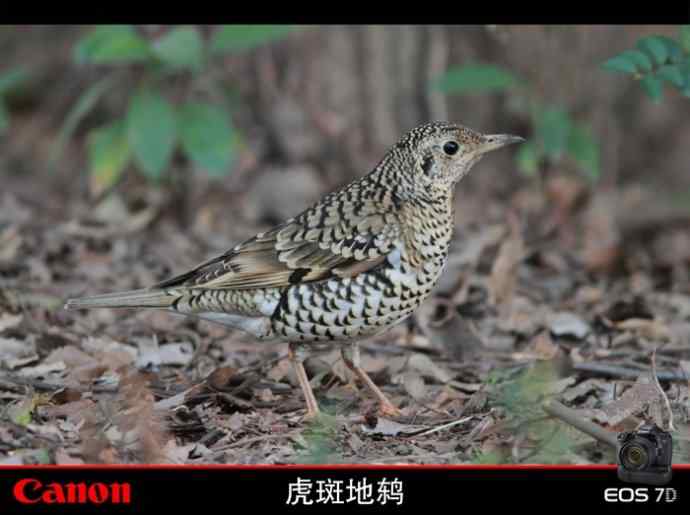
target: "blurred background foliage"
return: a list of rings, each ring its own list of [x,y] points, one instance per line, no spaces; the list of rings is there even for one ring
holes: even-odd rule
[[[677,39],[664,36],[648,36],[638,40],[634,49],[626,50],[605,62],[603,67],[609,70],[631,74],[641,85],[648,96],[653,100],[657,102],[661,101],[664,83],[668,83],[686,97],[690,97],[690,26],[681,26]]]
[[[507,172],[473,179],[470,188],[489,189],[498,194],[511,192],[520,177],[509,170],[543,179],[553,173],[579,174],[603,188],[638,180],[658,189],[690,191],[683,144],[690,134],[690,27],[371,26],[120,26],[90,27],[10,26],[0,29],[4,60],[0,75],[1,174],[26,174],[73,193],[76,186],[88,199],[99,199],[111,191],[132,192],[139,185],[165,189],[172,200],[189,206],[191,194],[252,189],[252,173],[277,175],[276,188],[293,181],[305,183],[303,195],[308,200],[371,169],[389,145],[412,126],[434,119],[450,119],[487,132],[516,132],[530,138],[515,154],[499,156],[495,166]],[[663,84],[672,87],[662,104]],[[632,82],[609,70],[632,76]],[[276,206],[275,218],[285,214]]]
[[[533,87],[507,70],[493,65],[481,64],[479,65],[467,65],[451,68],[441,76],[436,84],[438,89],[450,95],[495,92],[508,92],[508,107],[517,114],[528,119],[534,134],[532,140],[520,146],[516,158],[516,163],[520,171],[529,176],[535,175],[542,166],[551,163],[557,163],[565,156],[571,158],[582,172],[593,180],[597,180],[600,174],[599,161],[599,144],[587,124],[576,123],[566,109],[560,106],[542,104]]]
[[[134,80],[136,85],[127,87],[131,92],[121,116],[103,126],[91,129],[87,137],[92,192],[102,192],[117,182],[131,160],[148,179],[158,182],[168,170],[173,153],[178,145],[189,164],[213,175],[226,175],[230,170],[238,140],[231,121],[232,99],[216,76],[204,73],[205,69],[212,66],[214,58],[227,53],[241,53],[282,38],[292,29],[285,26],[220,26],[204,36],[197,27],[173,27],[156,37],[148,38],[138,33],[134,26],[120,26],[103,26],[92,30],[78,40],[74,48],[74,62],[81,66],[105,66],[101,77],[81,95],[68,115],[62,129],[61,143],[71,136],[79,123],[111,88],[122,87],[122,80]],[[56,155],[63,149],[61,144]]]

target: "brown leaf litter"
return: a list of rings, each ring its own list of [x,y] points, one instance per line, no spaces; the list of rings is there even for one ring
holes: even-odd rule
[[[583,189],[582,184],[561,179],[549,182],[545,197],[535,190],[518,192],[510,201],[491,199],[472,222],[461,223],[440,287],[415,316],[386,333],[363,342],[362,365],[404,414],[396,420],[376,416],[376,405],[344,365],[336,348],[326,348],[305,363],[326,421],[304,423],[304,403],[281,344],[257,344],[245,336],[216,325],[166,314],[110,310],[68,313],[60,308],[65,297],[86,293],[140,288],[211,256],[264,227],[259,213],[247,218],[219,196],[209,195],[209,204],[187,230],[181,230],[162,198],[144,191],[135,203],[115,194],[90,207],[71,196],[73,216],[60,218],[6,192],[0,198],[0,463],[232,463],[365,462],[372,463],[605,462],[612,458],[594,441],[563,430],[539,408],[545,399],[556,399],[606,430],[632,427],[649,417],[687,432],[690,392],[690,291],[685,283],[670,280],[690,271],[686,241],[677,228],[688,228],[676,212],[667,231],[662,212],[651,222],[624,220],[622,202],[633,202],[635,195],[608,196]],[[651,381],[651,352],[655,350],[656,379]]]

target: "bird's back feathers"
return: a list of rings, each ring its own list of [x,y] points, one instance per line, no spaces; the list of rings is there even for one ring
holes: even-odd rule
[[[333,277],[345,277],[368,270],[378,265],[392,249],[400,234],[398,207],[388,198],[369,198],[362,194],[365,188],[377,189],[371,181],[360,180],[349,187],[330,195],[298,216],[266,232],[261,233],[217,257],[203,263],[192,270],[159,283],[154,288],[237,289],[280,288],[323,280]]]

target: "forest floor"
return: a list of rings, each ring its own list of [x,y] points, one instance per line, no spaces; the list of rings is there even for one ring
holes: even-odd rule
[[[70,198],[11,184],[0,191],[0,464],[41,463],[613,463],[616,457],[610,447],[542,411],[544,401],[555,400],[573,409],[580,419],[613,432],[635,428],[645,419],[674,428],[675,462],[690,462],[690,213],[637,188],[593,193],[585,184],[568,176],[551,178],[540,187],[528,183],[508,199],[470,199],[459,194],[456,233],[449,264],[435,293],[411,319],[362,345],[363,366],[404,414],[395,420],[377,416],[373,401],[342,365],[337,348],[326,348],[308,360],[307,368],[324,416],[304,423],[305,402],[287,361],[285,344],[257,344],[249,337],[217,325],[160,312],[123,310],[64,311],[65,298],[145,287],[192,266],[267,226],[241,218],[241,202],[228,213],[236,198],[210,199],[197,213],[189,230],[181,230],[170,205],[147,193],[136,203],[113,194],[94,206],[75,195]]]

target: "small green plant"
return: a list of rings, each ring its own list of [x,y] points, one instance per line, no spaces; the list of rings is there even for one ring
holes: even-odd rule
[[[535,175],[543,165],[559,163],[568,158],[577,168],[593,181],[598,180],[600,173],[600,150],[599,145],[588,125],[574,120],[567,110],[559,106],[546,105],[538,99],[529,84],[508,70],[494,65],[486,64],[472,64],[449,69],[433,83],[433,87],[449,95],[511,92],[510,105],[519,112],[527,115],[534,130],[533,138],[521,145],[516,157],[516,164],[521,172],[531,176]]]
[[[626,50],[603,63],[603,68],[610,71],[629,74],[640,83],[644,91],[654,102],[662,101],[664,83],[668,83],[686,97],[690,97],[690,25],[681,26],[677,39],[664,36],[656,35],[645,37],[638,40],[634,49]]]
[[[513,377],[487,384],[493,405],[505,410],[506,422],[515,432],[522,434],[530,451],[524,460],[537,463],[560,463],[570,460],[577,442],[570,433],[564,430],[563,424],[559,421],[547,418],[541,407],[542,401],[552,395],[551,389],[559,378],[552,362],[545,361],[532,364]],[[487,456],[476,456],[475,460],[499,459],[501,454],[492,454]]]
[[[9,127],[10,120],[6,100],[8,96],[19,89],[25,82],[27,77],[27,73],[24,69],[16,68],[0,74],[0,134],[6,131]]]
[[[97,195],[115,184],[130,164],[134,164],[139,171],[150,180],[157,181],[165,176],[174,153],[178,148],[191,164],[213,176],[222,176],[230,171],[239,138],[231,119],[232,94],[210,66],[214,60],[228,53],[244,52],[284,37],[293,29],[288,26],[255,25],[249,26],[234,25],[222,26],[206,34],[194,26],[176,26],[155,37],[146,37],[140,29],[130,25],[100,26],[90,31],[75,44],[73,58],[78,65],[104,68],[104,73],[77,101],[66,119],[55,147],[54,158],[58,156],[81,121],[111,92],[126,92],[121,116],[91,130],[87,138],[92,191]]]
[[[336,442],[338,429],[335,417],[322,412],[307,424],[302,434],[302,443],[298,455],[298,462],[311,464],[336,463],[342,461],[342,456],[339,450]]]

